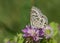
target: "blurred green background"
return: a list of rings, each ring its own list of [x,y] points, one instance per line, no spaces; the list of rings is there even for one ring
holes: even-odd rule
[[[41,9],[42,13],[46,15],[48,18],[49,24],[51,22],[55,22],[60,23],[60,0],[33,0],[35,1],[31,0],[0,0],[0,43],[3,43],[3,39],[7,37],[12,38],[13,38],[14,34],[15,36],[17,32],[20,33],[21,32],[21,28],[22,30],[25,26],[25,25],[30,23],[30,14],[31,8],[33,5]]]

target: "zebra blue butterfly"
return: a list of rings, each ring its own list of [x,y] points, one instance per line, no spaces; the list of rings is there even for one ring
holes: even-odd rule
[[[31,17],[30,18],[31,26],[35,28],[42,28],[46,27],[47,23],[48,25],[48,20],[46,16],[44,15],[43,14],[40,9],[39,9],[34,6],[33,6],[31,10]]]

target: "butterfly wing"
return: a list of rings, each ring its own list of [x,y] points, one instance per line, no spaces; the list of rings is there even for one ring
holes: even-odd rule
[[[48,20],[46,16],[41,13],[41,11],[37,8],[33,6],[31,10],[31,19],[30,17],[31,26],[35,28],[42,28],[46,27],[47,23],[48,25]]]

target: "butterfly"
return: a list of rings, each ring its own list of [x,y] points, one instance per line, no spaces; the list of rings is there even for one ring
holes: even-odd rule
[[[31,15],[30,13],[31,18],[30,16],[30,22],[32,27],[36,28],[40,29],[38,28],[42,28],[46,27],[47,23],[48,25],[48,20],[46,16],[44,15],[43,14],[40,9],[39,9],[34,6],[33,6],[31,10]]]
[[[38,8],[37,9],[34,5],[31,10],[30,19],[31,27],[41,29],[39,28],[43,28],[47,26],[48,24],[48,20],[46,16],[45,15],[44,16],[42,12],[41,14],[41,12]],[[30,41],[30,40],[26,38],[27,40],[26,39],[25,43],[35,43],[34,41]],[[35,42],[37,43],[39,42]]]

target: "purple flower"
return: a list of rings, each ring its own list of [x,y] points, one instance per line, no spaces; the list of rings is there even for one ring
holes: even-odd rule
[[[21,31],[25,34],[22,36],[27,37],[32,37],[33,39],[33,40],[37,41],[43,37],[40,37],[44,35],[44,33],[42,29],[33,28],[30,26],[26,26],[26,28]]]

